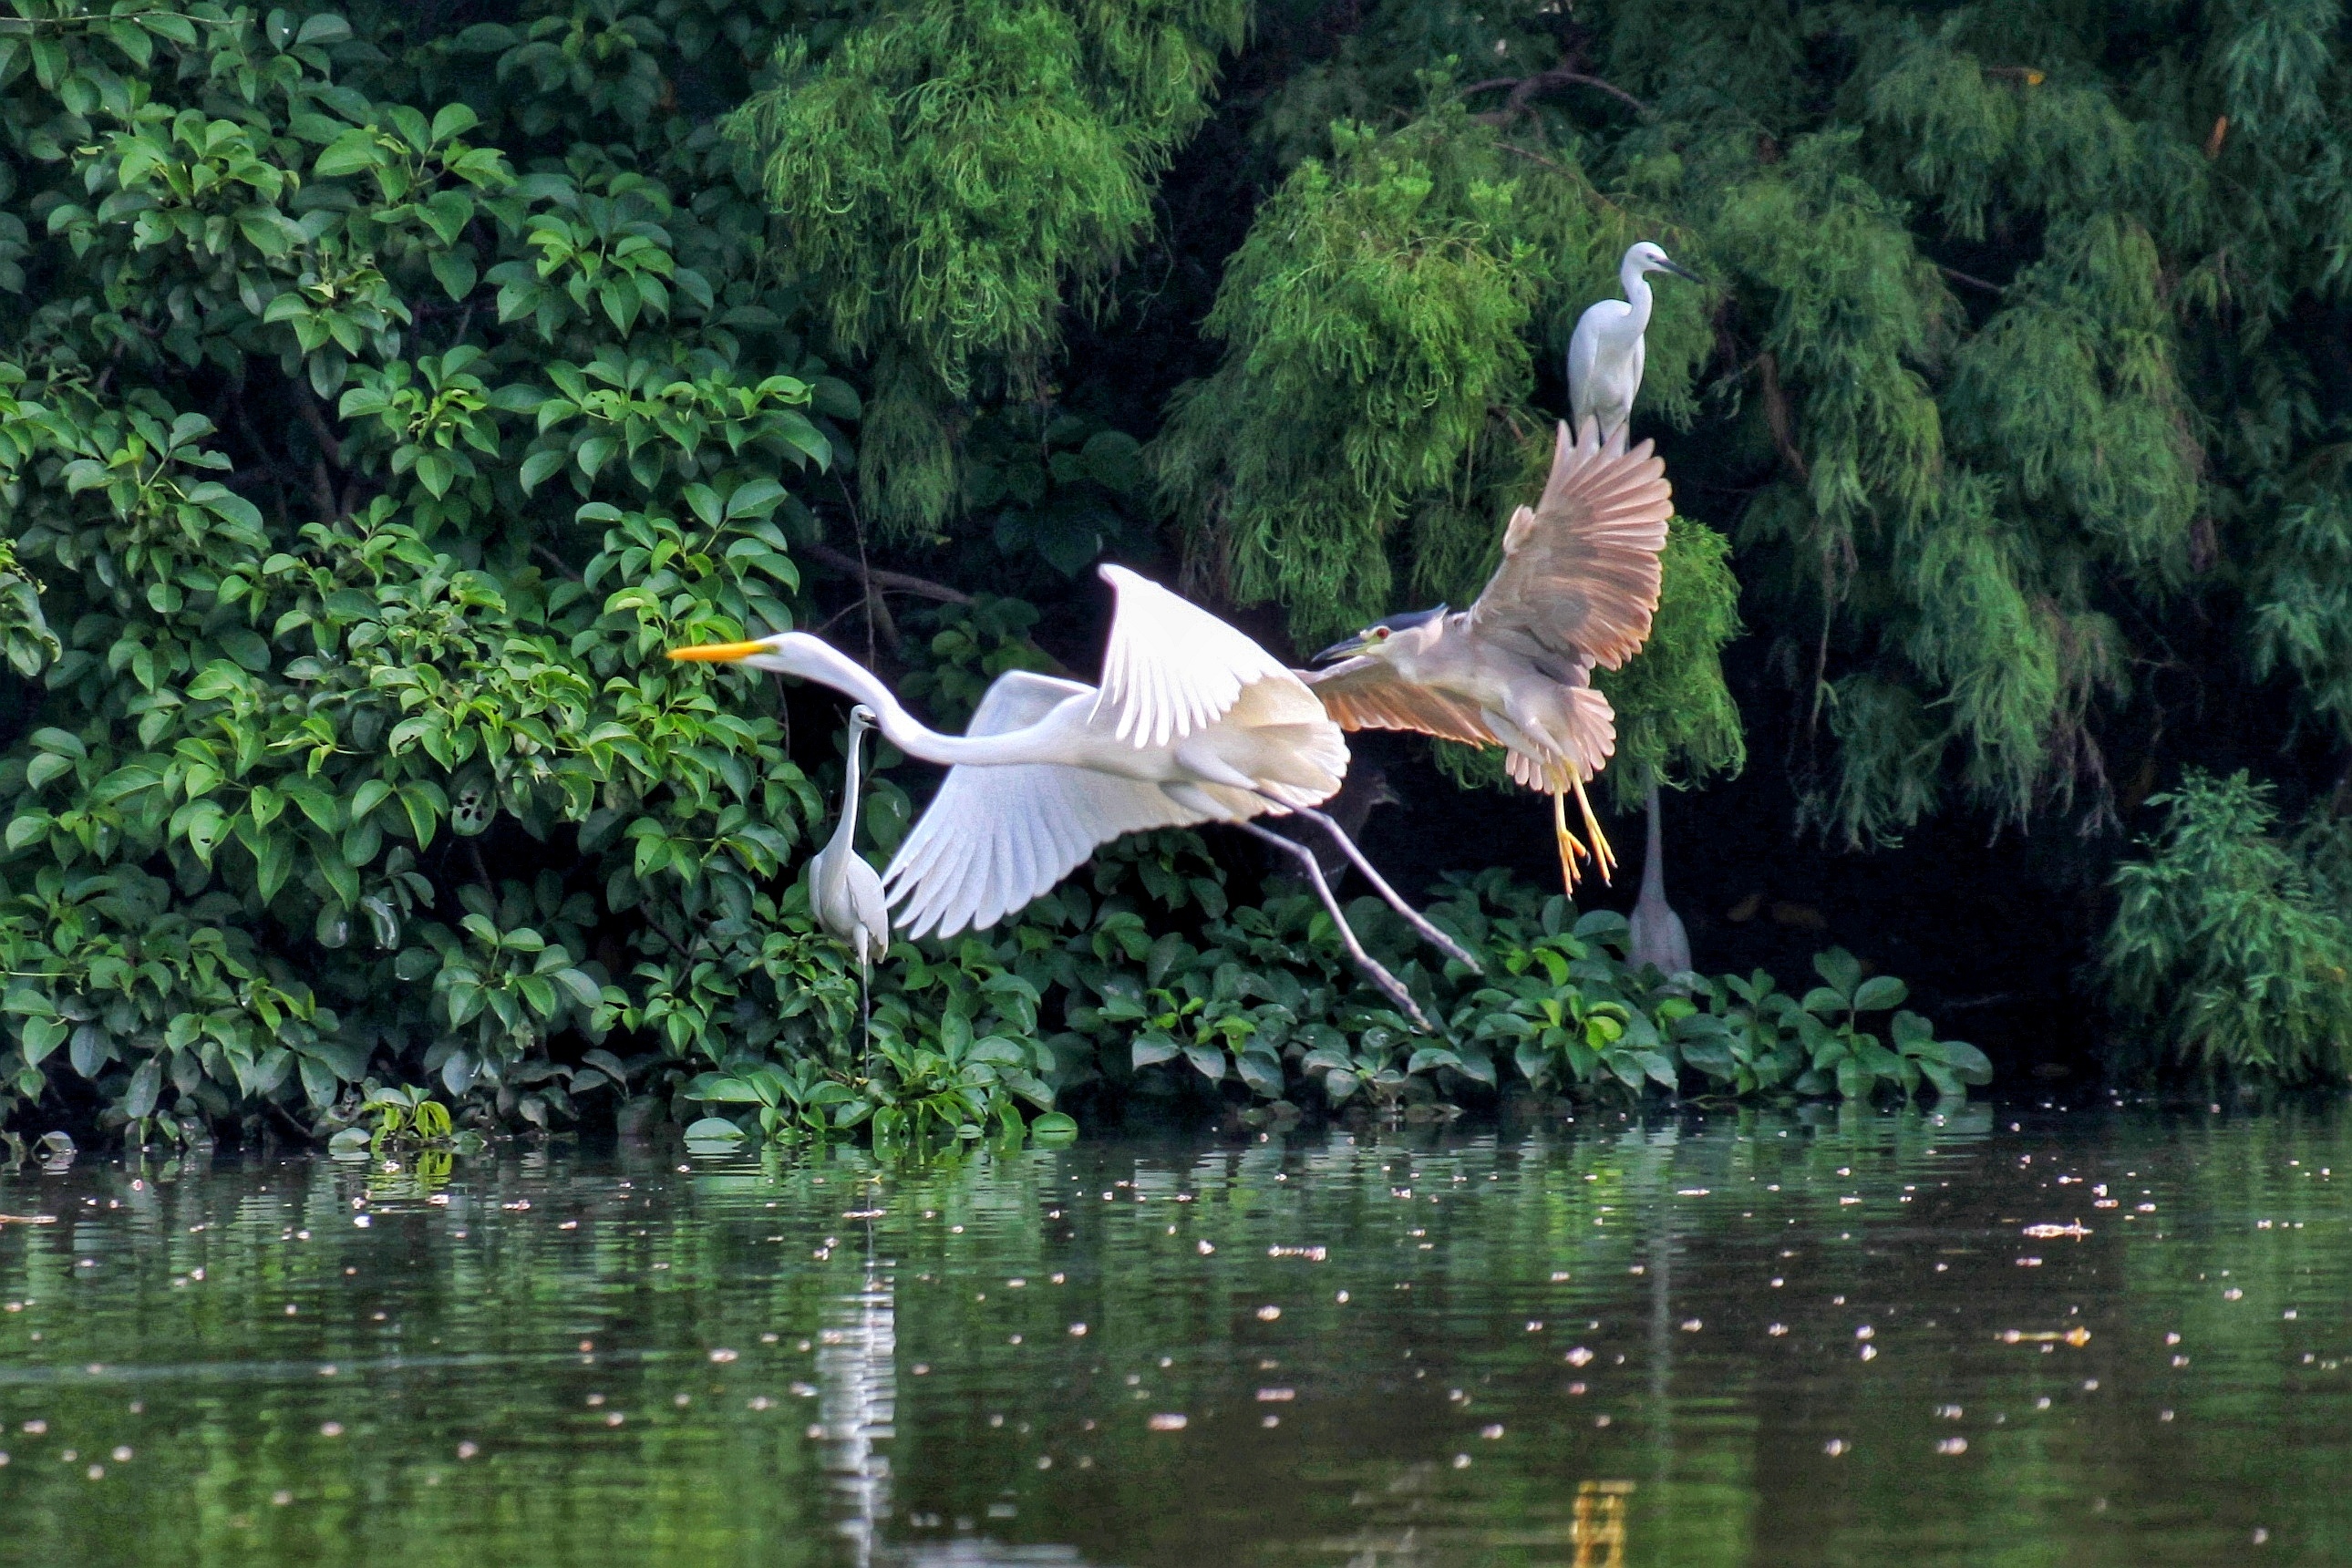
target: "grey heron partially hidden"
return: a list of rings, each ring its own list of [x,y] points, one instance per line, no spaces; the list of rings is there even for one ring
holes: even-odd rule
[[[808,872],[811,911],[820,927],[850,950],[859,967],[862,996],[870,987],[870,966],[887,952],[890,939],[890,921],[881,878],[855,848],[861,788],[861,754],[865,735],[877,724],[874,710],[860,703],[850,710],[847,731],[847,754],[840,819],[829,841],[810,859]]]
[[[1667,902],[1664,888],[1662,815],[1658,783],[1653,775],[1646,787],[1647,841],[1642,884],[1630,921],[1629,960],[1637,969],[1647,963],[1670,978],[1693,968],[1691,949],[1685,924]]]
[[[962,736],[942,734],[917,721],[877,678],[815,637],[790,631],[752,641],[671,649],[672,659],[737,663],[818,681],[873,709],[882,733],[908,755],[949,766],[947,778],[883,876],[909,937],[987,927],[1048,890],[1102,843],[1129,833],[1219,821],[1242,827],[1292,856],[1321,899],[1356,964],[1423,1029],[1429,1026],[1403,987],[1360,947],[1308,847],[1265,830],[1254,817],[1296,813],[1346,838],[1316,806],[1338,791],[1349,758],[1340,730],[1296,675],[1243,633],[1131,571],[1102,566],[1118,598],[1099,688],[1021,670],[1004,672],[990,686]],[[1475,970],[1471,956],[1399,899],[1349,841],[1349,858],[1422,935]]]
[[[1696,276],[1670,259],[1658,245],[1644,240],[1630,247],[1621,261],[1620,277],[1625,299],[1599,300],[1584,311],[1572,335],[1566,363],[1572,420],[1580,430],[1587,419],[1596,420],[1604,435],[1627,426],[1644,372],[1644,333],[1652,313],[1652,293],[1644,274],[1660,270],[1696,282]]]
[[[1614,750],[1614,712],[1589,679],[1594,665],[1615,669],[1646,640],[1660,588],[1659,560],[1673,508],[1670,487],[1648,441],[1627,452],[1622,426],[1604,441],[1590,421],[1572,441],[1565,423],[1559,427],[1552,468],[1536,509],[1518,508],[1507,525],[1501,565],[1469,611],[1432,610],[1391,616],[1321,653],[1305,679],[1342,729],[1405,729],[1476,745],[1506,747],[1509,775],[1524,786],[1550,793],[1564,881],[1573,892],[1577,855],[1589,855],[1606,880],[1615,860],[1583,790]],[[1591,847],[1578,844],[1567,827],[1564,798],[1572,792],[1579,801]]]

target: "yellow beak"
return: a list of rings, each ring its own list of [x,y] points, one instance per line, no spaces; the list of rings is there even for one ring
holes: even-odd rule
[[[754,641],[695,646],[667,650],[667,657],[674,661],[713,662],[736,662],[766,651],[764,644]]]

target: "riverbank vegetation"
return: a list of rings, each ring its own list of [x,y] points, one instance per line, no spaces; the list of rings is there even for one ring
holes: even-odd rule
[[[1936,1041],[1893,979],[1827,952],[1815,985],[1632,974],[1611,921],[1470,863],[1436,904],[1488,972],[1433,972],[1366,912],[1445,1034],[1412,1037],[1347,978],[1325,925],[1237,841],[1181,835],[1126,847],[1001,931],[895,952],[876,980],[870,1040],[844,957],[808,930],[795,880],[837,781],[837,710],[824,698],[663,661],[665,647],[792,625],[822,630],[951,724],[1004,668],[1092,669],[1097,558],[1145,566],[1294,651],[1402,605],[1466,597],[1545,456],[1567,332],[1631,237],[1658,237],[1712,282],[1661,288],[1639,426],[1663,438],[1680,502],[1653,648],[1607,685],[1622,718],[1616,798],[1737,774],[1749,749],[1790,780],[1801,854],[1889,844],[1941,812],[2074,840],[2066,877],[2100,879],[2187,757],[2254,763],[2327,837],[2352,624],[2334,591],[2345,186],[2332,19],[2189,8],[2177,16],[1715,11],[1157,1],[1108,12],[1048,0],[908,7],[761,0],[465,0],[274,8],[13,0],[0,25],[0,1107],[14,1125],[70,1119],[136,1139],[373,1125],[390,1090],[442,1095],[467,1127],[555,1127],[659,1103],[760,1126],[963,1130],[1055,1102],[1411,1110],[1525,1091],[1922,1094],[1984,1077],[1978,1053]],[[2341,1076],[2347,1016],[2309,997],[2347,885],[2320,849],[2246,885],[2310,913],[2295,984],[2231,991],[2235,1025],[2164,1023],[2165,1052],[2258,1077]],[[2164,858],[2201,838],[2185,827],[2132,870],[2105,971],[2126,1007],[2152,1017],[2229,952]],[[1501,809],[1490,762],[1447,753],[1406,789],[1423,819]],[[930,782],[886,753],[865,815],[871,845],[892,849]]]

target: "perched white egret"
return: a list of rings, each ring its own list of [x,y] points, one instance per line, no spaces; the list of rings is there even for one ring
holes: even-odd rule
[[[1668,258],[1664,251],[1654,242],[1643,241],[1629,247],[1621,262],[1620,278],[1625,299],[1599,300],[1583,312],[1571,338],[1566,363],[1572,419],[1580,431],[1587,419],[1597,420],[1603,436],[1628,425],[1644,371],[1644,334],[1652,314],[1652,291],[1643,275],[1660,270],[1696,282],[1696,276]]]
[[[1653,776],[1646,788],[1647,843],[1641,889],[1630,919],[1629,959],[1636,968],[1649,963],[1671,978],[1693,968],[1691,948],[1684,922],[1667,902],[1664,888],[1662,817],[1659,785]]]
[[[1615,669],[1646,640],[1661,585],[1659,560],[1673,509],[1670,487],[1648,441],[1627,452],[1622,425],[1605,440],[1589,421],[1572,441],[1566,425],[1559,426],[1552,468],[1536,509],[1518,508],[1507,526],[1501,565],[1469,611],[1449,613],[1446,607],[1389,617],[1318,655],[1318,662],[1339,660],[1304,676],[1341,727],[1409,730],[1476,745],[1505,746],[1509,774],[1520,784],[1551,794],[1564,883],[1573,892],[1577,855],[1589,855],[1606,880],[1615,861],[1583,789],[1614,751],[1614,715],[1607,700],[1589,681],[1594,665]],[[1580,805],[1591,847],[1578,844],[1566,825],[1564,798],[1572,792]]]
[[[861,754],[865,734],[876,725],[875,711],[862,704],[852,707],[848,720],[846,764],[840,817],[831,839],[809,860],[808,881],[811,911],[821,928],[849,949],[858,963],[862,998],[870,991],[870,967],[887,952],[890,939],[889,913],[880,876],[855,849],[861,789]]]
[[[1102,843],[1129,833],[1215,822],[1237,825],[1292,856],[1329,911],[1352,958],[1418,1025],[1428,1026],[1406,990],[1361,948],[1309,850],[1255,823],[1259,815],[1297,813],[1344,841],[1335,823],[1312,808],[1339,790],[1349,760],[1343,734],[1299,678],[1241,632],[1131,571],[1101,567],[1118,597],[1099,688],[1021,670],[1008,671],[992,682],[961,737],[921,725],[877,677],[815,637],[793,631],[747,642],[671,649],[672,659],[735,663],[815,680],[872,708],[882,733],[907,754],[950,767],[947,778],[883,876],[909,937],[987,927],[1047,891]],[[1475,969],[1470,955],[1402,902],[1349,842],[1349,858],[1423,935]]]

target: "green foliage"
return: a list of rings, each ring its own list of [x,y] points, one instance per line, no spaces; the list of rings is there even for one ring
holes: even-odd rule
[[[1334,1104],[1432,1105],[1500,1084],[1488,1013],[1567,1029],[1652,1028],[1673,1074],[1706,1009],[1624,973],[1606,934],[1494,879],[1453,894],[1450,918],[1496,956],[1494,985],[1435,971],[1367,903],[1358,913],[1451,1034],[1417,1038],[1347,966],[1320,908],[1300,894],[1241,904],[1189,835],[1137,840],[995,932],[897,949],[874,977],[869,1023],[846,955],[814,930],[794,875],[825,810],[768,679],[662,659],[664,648],[825,621],[806,572],[857,476],[903,548],[987,548],[950,563],[990,595],[931,594],[908,649],[861,594],[914,699],[952,723],[1003,668],[1042,666],[1027,583],[1070,584],[1102,550],[1148,551],[1137,520],[1155,482],[1182,503],[1193,543],[1299,619],[1384,607],[1391,581],[1460,597],[1544,448],[1532,372],[1674,183],[1654,168],[1622,203],[1443,104],[1383,132],[1350,127],[1275,195],[1211,320],[1236,356],[1146,459],[1149,410],[1060,407],[1046,377],[1065,299],[1100,303],[1149,226],[1153,182],[1205,116],[1211,73],[1244,21],[1235,0],[1108,8],[1034,0],[810,16],[778,0],[520,0],[444,37],[397,7],[85,11],[75,0],[26,0],[0,48],[0,672],[9,717],[0,772],[0,1117],[73,1100],[133,1142],[289,1123],[392,1148],[662,1105],[698,1138],[846,1135],[910,1142],[1069,1130],[1057,1094],[1178,1092],[1290,1094],[1311,1077]],[[1738,763],[1717,657],[1737,617],[1717,536],[1677,524],[1656,654],[1621,677],[1630,755],[1685,779]],[[1649,405],[1695,419],[1707,303],[1692,289],[1663,297]],[[1627,1086],[1622,1058],[1560,1046],[1546,1083]],[[905,826],[906,793],[878,779],[866,825],[886,848]],[[1538,950],[1604,970],[1558,980]],[[2071,496],[2107,481],[2068,469],[2050,481]]]
[[[1285,79],[1255,123],[1261,153],[1286,174],[1227,270],[1209,327],[1226,346],[1222,365],[1179,394],[1153,450],[1193,552],[1239,598],[1280,600],[1303,643],[1414,596],[1456,600],[1485,562],[1496,520],[1529,485],[1517,457],[1565,390],[1540,373],[1631,237],[1655,237],[1716,280],[1708,291],[1662,282],[1639,424],[1661,413],[1679,496],[1725,506],[1753,622],[1804,726],[1792,747],[1803,822],[1852,845],[1890,842],[1930,813],[1967,805],[2006,823],[2082,805],[2095,825],[2108,812],[2105,735],[2146,733],[2160,695],[2126,674],[2174,658],[2191,627],[2221,620],[2252,645],[2252,680],[2284,679],[2301,706],[2342,736],[2352,622],[2338,583],[2342,382],[2332,355],[2352,233],[2352,160],[2344,155],[2344,42],[2328,12],[2229,5],[2159,20],[2125,8],[1967,7],[1931,17],[1891,3],[1819,11],[1682,10],[1638,0],[1556,11],[1385,0],[1318,63]]]
[[[1617,713],[1618,749],[1608,773],[1619,808],[1629,811],[1641,804],[1650,778],[1666,779],[1685,787],[1714,774],[1738,773],[1746,763],[1746,744],[1738,708],[1724,680],[1720,651],[1739,634],[1738,585],[1730,570],[1730,542],[1704,525],[1678,516],[1671,521],[1667,544],[1661,556],[1661,594],[1651,636],[1640,653],[1619,671],[1595,670],[1593,679]]]
[[[2224,780],[2191,771],[2175,792],[2151,800],[2167,810],[2167,821],[2141,860],[2126,863],[2115,876],[2119,906],[2101,956],[2102,973],[2117,1013],[2153,1035],[2155,1048],[2213,1071],[2288,1082],[2343,1079],[2352,1068],[2352,925],[2347,925],[2343,830],[2331,823],[2316,826],[2298,846],[2281,841],[2269,790],[2241,773]]]
[[[792,623],[803,506],[778,479],[832,461],[858,398],[803,349],[764,257],[771,220],[751,192],[730,184],[715,126],[679,117],[662,83],[687,70],[740,96],[775,42],[752,8],[662,3],[551,5],[413,45],[370,14],[145,10],[111,23],[66,7],[39,27],[0,35],[0,138],[9,148],[10,293],[0,300],[0,492],[6,496],[0,631],[29,719],[0,766],[0,952],[15,978],[5,1005],[9,1104],[52,1096],[61,1072],[87,1080],[134,1139],[281,1110],[325,1126],[355,1119],[362,1083],[437,1081],[459,1118],[551,1125],[613,1074],[548,1057],[557,1037],[594,1041],[658,1002],[629,946],[671,952],[697,918],[782,871],[819,803],[784,751],[778,716],[658,659],[664,646]]]
[[[1188,549],[1243,603],[1272,598],[1285,605],[1300,642],[1310,645],[1389,611],[1401,576],[1421,598],[1468,602],[1492,564],[1499,518],[1522,500],[1535,452],[1549,455],[1550,426],[1530,409],[1532,334],[1549,319],[1574,322],[1570,306],[1613,267],[1633,222],[1534,179],[1492,132],[1442,105],[1391,133],[1345,121],[1333,125],[1330,158],[1303,161],[1269,199],[1227,269],[1206,330],[1228,347],[1220,371],[1179,391],[1153,453],[1161,489],[1185,525]],[[1663,308],[1644,399],[1672,405],[1686,389],[1697,343],[1695,298]]]
[[[1203,119],[1218,55],[1240,43],[1247,12],[1239,0],[1158,0],[1116,6],[1060,0],[979,0],[957,5],[885,5],[820,54],[804,37],[785,41],[776,60],[777,76],[728,125],[788,226],[783,258],[799,274],[819,317],[848,351],[893,350],[871,425],[891,460],[867,473],[867,500],[887,521],[937,526],[954,500],[932,404],[968,395],[982,367],[1032,384],[1056,344],[1065,290],[1090,293],[1129,252],[1150,221],[1151,180]]]

